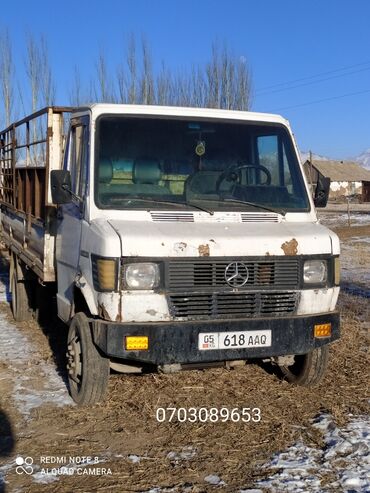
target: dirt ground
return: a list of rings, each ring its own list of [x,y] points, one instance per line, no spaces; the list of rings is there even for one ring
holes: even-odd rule
[[[331,346],[329,369],[323,382],[313,389],[293,386],[279,379],[268,366],[252,364],[233,370],[213,369],[172,374],[111,375],[108,398],[105,402],[90,408],[81,408],[71,405],[57,407],[50,402],[33,409],[28,419],[21,414],[13,396],[12,370],[0,362],[0,434],[3,438],[0,444],[0,463],[5,465],[15,456],[30,456],[39,464],[41,456],[97,456],[102,462],[98,466],[111,469],[111,474],[96,476],[60,476],[57,481],[45,484],[34,482],[28,474],[17,475],[14,467],[7,469],[5,491],[33,493],[54,492],[144,492],[156,487],[196,493],[213,491],[234,492],[254,486],[256,480],[268,475],[258,467],[268,461],[273,453],[280,451],[298,440],[316,447],[322,446],[322,435],[308,424],[313,418],[323,412],[330,412],[339,426],[345,423],[350,415],[368,414],[369,361],[367,352],[370,315],[369,299],[341,293],[339,305],[342,315],[342,338]],[[55,319],[41,327],[35,322],[18,324],[18,328],[38,347],[40,362],[22,362],[36,382],[42,378],[41,362],[50,363],[64,376],[66,329]],[[159,423],[156,419],[157,407],[226,407],[231,408],[258,407],[261,411],[262,421],[247,423],[220,422],[214,423]],[[215,487],[204,481],[207,475],[218,475],[226,484]],[[359,231],[352,230],[351,236],[370,235],[370,228],[366,226]],[[12,320],[8,304],[1,303],[0,313]],[[337,232],[345,242],[349,233],[344,229]],[[331,479],[322,477],[322,484]]]
[[[361,226],[350,226],[352,227],[345,226],[335,227],[331,227],[331,229],[337,233],[341,241],[343,242],[349,239],[359,236],[370,238],[370,225],[365,225]]]

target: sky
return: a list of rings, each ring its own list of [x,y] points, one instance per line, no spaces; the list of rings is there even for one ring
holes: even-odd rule
[[[120,0],[66,0],[62,2],[18,0],[6,4],[0,15],[0,30],[8,29],[12,42],[17,75],[22,85],[26,78],[24,66],[27,33],[46,36],[52,68],[57,84],[57,105],[68,105],[74,67],[78,66],[83,79],[88,80],[94,72],[98,51],[103,50],[113,71],[121,59],[129,33],[145,37],[150,45],[153,60],[159,63],[163,59],[172,71],[185,70],[193,64],[207,63],[213,42],[226,43],[236,57],[247,62],[252,72],[253,92],[252,111],[280,113],[289,120],[300,149],[336,159],[353,158],[370,147],[370,0]]]

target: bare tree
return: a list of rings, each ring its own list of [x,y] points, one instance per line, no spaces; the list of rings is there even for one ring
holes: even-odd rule
[[[40,98],[42,106],[49,106],[55,104],[56,88],[49,59],[49,52],[47,42],[43,35],[40,39],[38,62],[39,62],[40,92]]]
[[[138,103],[138,97],[139,93],[138,86],[138,71],[137,54],[135,36],[131,33],[128,39],[127,47],[125,51],[125,63],[119,66],[117,72],[118,85],[120,100],[119,102],[133,104]]]
[[[4,31],[6,32],[0,34],[0,75],[1,89],[3,100],[5,119],[5,127],[9,126],[12,120],[14,107],[14,67],[12,53],[12,48],[8,30]]]
[[[220,108],[236,110],[249,110],[251,106],[251,75],[245,57],[238,58],[234,56],[225,44],[221,52],[217,43],[212,45],[212,54],[210,62],[206,66],[205,72],[206,74],[206,89],[207,95],[205,103],[208,107]]]
[[[176,73],[171,72],[163,61],[159,72],[153,73],[152,60],[148,44],[143,38],[142,43],[142,55],[140,66],[137,62],[135,39],[131,34],[126,59],[126,70],[121,66],[118,71],[118,82],[120,93],[120,100],[124,102],[144,104],[178,105],[185,106],[207,107],[246,110],[250,109],[251,101],[251,78],[248,66],[244,57],[236,58],[225,44],[222,48],[216,41],[212,46],[211,59],[204,65],[193,65],[189,71],[185,69]]]
[[[118,102],[121,103],[126,103],[127,101],[127,92],[126,83],[125,70],[123,65],[122,64],[118,66],[117,71],[117,76],[118,96]]]
[[[174,80],[173,99],[171,103],[180,106],[192,106],[192,89],[191,84],[192,82],[187,71],[182,72],[177,74]]]
[[[32,34],[29,34],[27,40],[27,48],[26,71],[30,83],[31,101],[31,111],[34,112],[37,110],[39,96],[40,90],[40,54],[35,40]]]
[[[206,87],[205,76],[200,66],[193,66],[191,72],[191,105],[195,107],[204,107],[206,104]]]
[[[118,99],[121,103],[174,105],[249,110],[251,105],[251,76],[245,57],[235,57],[225,43],[221,48],[218,42],[213,43],[210,60],[205,65],[197,64],[192,66],[190,70],[184,69],[177,73],[170,70],[163,60],[159,72],[154,72],[152,58],[148,42],[142,37],[140,55],[137,54],[135,35],[131,34],[128,39],[124,62],[117,67],[116,74],[116,79],[118,90]],[[98,89],[94,93],[94,98],[101,101],[118,100],[112,94],[112,81],[108,72],[105,57],[101,54],[97,65]]]
[[[170,105],[172,101],[173,94],[173,90],[172,77],[170,72],[165,65],[164,61],[162,61],[161,71],[157,75],[155,87],[155,98],[156,104],[163,105]]]
[[[234,58],[230,56],[226,47],[225,46],[221,56],[220,64],[221,86],[221,102],[220,106],[225,109],[233,109],[234,105],[235,92],[236,88],[236,82],[235,63]]]
[[[49,51],[46,38],[42,35],[37,41],[32,34],[29,34],[27,40],[27,47],[26,72],[29,80],[31,96],[31,109],[33,113],[37,110],[39,105],[46,106],[55,104],[56,88],[49,57]]]
[[[137,94],[138,92],[137,87],[138,83],[137,78],[137,63],[136,46],[135,39],[133,35],[131,35],[128,45],[127,58],[127,64],[129,76],[129,81],[127,85],[128,92],[127,93],[127,102],[133,104],[137,103]]]
[[[24,114],[26,114],[27,113],[26,106],[24,98],[24,92],[18,79],[17,84],[17,88],[18,100],[20,103],[22,111],[20,111]]]
[[[82,87],[79,69],[75,67],[69,96],[71,104],[80,105],[82,101],[82,94],[86,94],[85,101],[116,102],[135,104],[150,104],[173,105],[249,110],[251,106],[251,74],[245,57],[235,57],[226,45],[220,46],[218,42],[213,43],[209,61],[204,64],[195,64],[179,73],[169,69],[163,60],[159,71],[154,71],[150,47],[145,38],[141,38],[141,49],[138,53],[135,35],[131,34],[128,39],[123,62],[117,69],[113,78],[108,67],[108,59],[102,50],[99,54],[95,66],[95,73],[86,87]],[[56,87],[53,80],[46,40],[42,37],[38,43],[33,36],[29,34],[27,42],[27,51],[26,72],[30,84],[31,104],[32,111],[36,111],[40,101],[46,105],[53,104],[55,99]],[[4,102],[13,96],[10,91],[5,98],[3,81]],[[10,114],[8,109],[6,114],[9,120]],[[8,73],[2,68],[2,73]]]
[[[155,102],[154,84],[153,77],[152,64],[152,60],[150,50],[147,41],[142,37],[142,69],[140,85],[141,89],[141,104],[154,104]]]
[[[89,84],[87,92],[87,100],[90,102],[96,101],[96,88],[95,84],[94,79],[90,78]]]
[[[78,106],[80,105],[82,101],[81,92],[81,79],[79,70],[77,66],[75,64],[73,72],[73,79],[71,87],[69,93],[69,100],[70,104],[74,106]]]
[[[97,80],[97,87],[95,91],[95,95],[98,100],[106,103],[115,102],[116,98],[114,92],[112,79],[109,75],[105,53],[101,50],[99,54],[98,59],[96,64]]]
[[[235,91],[235,96],[234,109],[245,110],[245,111],[250,110],[252,103],[252,77],[251,72],[244,57],[240,57],[237,67],[237,81]]]
[[[213,108],[221,108],[221,65],[220,60],[219,49],[217,43],[213,43],[212,47],[211,60],[207,63],[205,68],[207,85],[207,95],[206,106]]]

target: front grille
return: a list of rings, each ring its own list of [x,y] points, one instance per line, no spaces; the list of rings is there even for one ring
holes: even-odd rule
[[[226,292],[221,293],[215,292],[206,294],[202,293],[180,294],[173,294],[169,295],[169,303],[172,314],[175,318],[193,319],[212,318],[243,318],[263,316],[274,316],[285,315],[296,311],[298,295],[296,292],[284,292],[284,291],[264,293],[258,292],[247,292]]]
[[[168,263],[168,286],[169,290],[201,288],[231,288],[227,283],[225,277],[225,270],[231,261],[217,260],[208,261],[204,260],[175,260]],[[257,287],[273,287],[278,288],[297,289],[299,281],[299,263],[298,259],[288,259],[282,258],[271,260],[237,260],[244,264],[248,270],[248,280],[241,289],[249,289]]]
[[[264,315],[274,315],[290,313],[294,312],[296,308],[296,298],[295,293],[285,292],[279,292],[277,293],[273,292],[268,294],[264,293],[260,295],[261,304],[260,307],[260,313]]]

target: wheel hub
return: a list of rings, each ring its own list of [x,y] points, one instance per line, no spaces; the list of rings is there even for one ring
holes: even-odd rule
[[[77,336],[76,336],[68,343],[66,357],[67,355],[67,367],[69,376],[72,380],[78,384],[82,383],[81,382],[82,369],[81,352],[81,345],[79,340]]]

